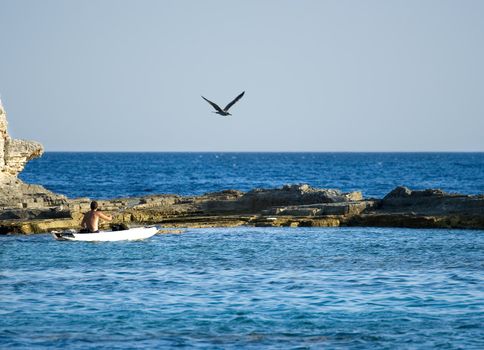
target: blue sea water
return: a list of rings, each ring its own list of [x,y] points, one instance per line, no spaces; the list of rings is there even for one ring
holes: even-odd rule
[[[157,349],[161,348],[254,349],[395,349],[484,349],[484,230],[437,230],[386,228],[239,228],[188,229],[182,234],[157,235],[145,241],[93,243],[56,241],[46,234],[30,236],[0,236],[0,349]],[[361,190],[367,196],[382,196],[400,184],[416,189],[440,188],[450,192],[484,193],[484,153],[122,153],[47,153],[29,164],[21,176],[27,182],[41,184],[54,191],[73,197],[107,198],[158,193],[197,194],[227,189],[273,188],[289,183],[307,183],[316,187]]]
[[[484,153],[60,153],[48,152],[40,158],[29,162],[20,177],[26,182],[40,184],[53,191],[73,197],[108,198],[166,193],[191,195],[228,189],[249,190],[255,188],[273,188],[288,184],[305,183],[322,188],[336,188],[345,191],[360,190],[366,197],[382,197],[397,186],[403,185],[415,189],[438,188],[448,191],[469,194],[484,193]]]
[[[0,348],[7,349],[147,349],[181,347],[219,349],[314,349],[318,348],[337,349],[480,349],[484,348],[484,231],[351,228],[243,228],[192,229],[180,234],[157,235],[146,241],[101,243],[59,242],[46,235],[0,237]]]

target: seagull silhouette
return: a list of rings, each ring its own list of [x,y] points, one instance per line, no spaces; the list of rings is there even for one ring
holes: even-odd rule
[[[216,112],[213,112],[222,116],[226,116],[233,115],[228,112],[228,111],[234,104],[242,98],[245,93],[245,91],[244,91],[240,94],[233,100],[229,103],[228,103],[224,109],[222,109],[215,103],[209,100],[202,96],[201,97],[216,109]]]

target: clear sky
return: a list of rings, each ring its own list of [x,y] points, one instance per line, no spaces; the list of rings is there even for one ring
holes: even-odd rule
[[[9,130],[12,137],[39,141],[50,151],[484,151],[484,1],[408,0],[404,1],[244,0],[165,1],[159,0],[42,1],[0,0],[0,93],[9,118]],[[224,106],[244,89],[247,93],[231,110],[233,117],[216,116],[200,94]]]

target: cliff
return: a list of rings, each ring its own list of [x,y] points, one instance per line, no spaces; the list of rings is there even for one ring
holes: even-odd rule
[[[8,133],[7,127],[8,125],[6,112],[0,100],[0,219],[5,216],[5,212],[9,209],[47,209],[61,205],[66,203],[67,199],[63,196],[52,193],[41,186],[26,184],[16,177],[24,168],[27,162],[42,155],[43,151],[42,145],[38,142],[12,139]]]

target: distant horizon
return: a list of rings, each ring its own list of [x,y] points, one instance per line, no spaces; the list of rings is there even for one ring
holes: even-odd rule
[[[411,154],[416,153],[425,153],[429,154],[438,153],[484,153],[484,151],[52,151],[44,150],[44,154],[47,153],[357,153],[355,154],[362,153],[407,153]]]

